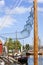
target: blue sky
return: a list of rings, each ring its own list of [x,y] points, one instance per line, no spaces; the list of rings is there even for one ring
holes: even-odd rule
[[[11,37],[14,37],[16,31],[16,30],[19,31],[23,30],[24,26],[25,25],[29,15],[29,13],[33,4],[33,0],[0,0],[0,35],[1,37],[1,34],[6,33],[13,33],[11,32],[15,33],[12,35],[11,36]],[[38,31],[39,35],[38,33],[40,40],[41,38],[41,44],[43,44],[43,0],[38,0]],[[25,45],[26,43],[30,43],[33,44],[33,28],[32,30],[29,37],[25,39],[24,40]],[[10,38],[10,36],[11,35],[4,35],[5,37],[9,36]],[[2,39],[4,41],[6,40],[0,37],[0,39]],[[22,41],[23,43],[23,40]]]

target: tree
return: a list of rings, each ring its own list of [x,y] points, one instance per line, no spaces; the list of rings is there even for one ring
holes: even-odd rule
[[[4,45],[7,46],[8,49],[10,50],[14,49],[14,44],[12,43],[14,43],[11,37],[10,39],[9,37],[8,41],[7,39]]]
[[[29,44],[26,44],[25,47],[28,52],[29,49]]]
[[[14,40],[14,45],[16,50],[21,50],[21,45],[20,41],[16,40],[15,42]]]
[[[12,40],[12,38],[8,38],[10,39],[6,40],[4,45],[8,47],[6,48],[10,49],[8,50],[19,49],[17,50],[21,49],[21,45],[20,41],[16,40],[17,41]]]

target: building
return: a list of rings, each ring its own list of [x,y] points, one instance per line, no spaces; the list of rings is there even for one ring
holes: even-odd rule
[[[0,55],[2,55],[3,49],[2,41],[0,39]]]

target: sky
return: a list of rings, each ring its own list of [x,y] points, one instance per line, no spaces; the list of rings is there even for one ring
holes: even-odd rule
[[[19,32],[23,30],[24,26],[25,25],[27,20],[30,13],[31,8],[33,5],[33,0],[0,0],[0,38],[3,42],[4,41],[6,40],[1,36],[8,37],[12,37],[12,39],[15,35],[15,37],[16,38],[15,34],[16,36],[15,32],[16,34],[16,30],[18,32],[19,30]],[[38,0],[38,15],[37,13],[38,19],[38,35],[41,41],[41,45],[43,45],[43,0]],[[34,39],[33,33],[34,35],[33,28],[32,30],[29,37],[25,39],[24,38],[24,42],[22,38],[21,42],[22,40],[22,44],[23,44],[26,43],[24,44],[28,43],[32,45],[33,45],[33,37]],[[3,33],[14,33],[12,34],[7,34],[7,35]],[[20,35],[19,34],[19,36],[20,36]]]

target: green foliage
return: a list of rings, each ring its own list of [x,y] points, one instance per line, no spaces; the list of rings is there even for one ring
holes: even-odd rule
[[[29,44],[26,44],[25,47],[28,52],[29,49]]]
[[[14,42],[15,49],[19,49],[17,50],[21,49],[21,45],[20,41],[17,40],[15,41]]]
[[[25,46],[23,44],[23,49],[25,49]]]
[[[13,49],[14,47],[13,43],[14,43],[12,39],[13,38],[9,38],[7,41],[6,39],[5,46],[7,46],[8,49]]]
[[[16,40],[17,41],[12,40],[12,38],[10,38],[7,40],[6,41],[4,45],[8,47],[8,49],[13,50],[14,49],[18,49],[16,50],[21,49],[21,45],[20,41]]]

